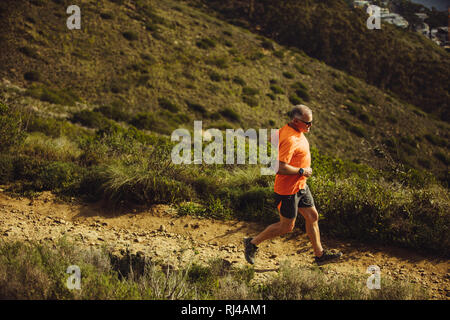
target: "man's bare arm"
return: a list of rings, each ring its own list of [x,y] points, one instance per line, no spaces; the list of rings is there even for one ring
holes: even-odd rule
[[[292,166],[284,162],[280,161],[279,162],[279,169],[277,173],[277,174],[286,175],[298,175],[300,169],[301,168]],[[303,176],[310,177],[312,174],[312,169],[310,168],[303,168],[304,170]]]

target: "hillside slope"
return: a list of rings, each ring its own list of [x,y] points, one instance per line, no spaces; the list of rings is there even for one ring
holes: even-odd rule
[[[67,117],[76,111],[102,106],[115,106],[132,115],[142,112],[151,112],[161,122],[149,129],[165,134],[180,126],[192,129],[194,120],[203,119],[205,127],[237,127],[250,128],[282,126],[286,120],[285,113],[293,104],[303,102],[313,109],[315,122],[310,137],[311,144],[327,154],[369,164],[374,167],[395,166],[397,162],[422,170],[432,170],[443,182],[448,180],[448,124],[434,120],[416,108],[340,71],[331,68],[299,51],[292,51],[269,40],[228,24],[178,1],[81,1],[82,30],[67,30],[66,1],[22,0],[11,6],[6,2],[1,3],[2,26],[0,62],[0,76],[9,83],[29,89],[25,92],[3,88],[2,99],[13,105],[31,105],[45,114]],[[162,98],[175,105],[172,114]]]

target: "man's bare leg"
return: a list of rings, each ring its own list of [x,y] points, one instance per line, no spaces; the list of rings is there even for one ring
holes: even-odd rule
[[[320,239],[320,232],[318,224],[318,220],[319,216],[317,211],[315,207],[299,208],[299,211],[305,219],[306,231],[311,242],[313,247],[314,253],[318,258],[323,254],[323,250]]]
[[[259,234],[251,240],[251,244],[257,245],[266,240],[274,238],[292,231],[294,227],[296,218],[290,219],[286,218],[280,215],[280,222],[275,223],[269,226]]]

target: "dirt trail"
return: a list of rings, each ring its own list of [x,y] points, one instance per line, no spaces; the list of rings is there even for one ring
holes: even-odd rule
[[[242,238],[246,236],[254,235],[266,226],[256,224],[236,221],[221,221],[177,216],[175,210],[169,206],[159,205],[143,210],[131,209],[127,212],[116,213],[108,212],[98,204],[69,203],[59,201],[51,192],[44,192],[33,200],[25,198],[12,198],[4,193],[0,185],[0,240],[32,240],[53,242],[64,236],[68,239],[85,246],[97,246],[108,245],[113,251],[128,248],[132,252],[141,252],[153,259],[159,259],[174,266],[179,266],[193,261],[205,262],[214,257],[219,257],[227,260],[237,266],[246,264],[243,254]],[[367,267],[371,265],[378,265],[381,270],[381,275],[386,274],[398,279],[412,282],[431,290],[432,299],[450,299],[450,275],[449,260],[425,257],[408,250],[382,246],[378,247],[331,239],[322,236],[323,243],[328,247],[338,249],[344,253],[342,262],[323,266],[327,273],[341,275],[352,273],[365,274]],[[313,261],[312,249],[304,231],[296,229],[293,233],[262,243],[254,267],[256,272],[255,281],[263,281],[275,274],[280,262],[287,259],[294,265],[310,265]]]

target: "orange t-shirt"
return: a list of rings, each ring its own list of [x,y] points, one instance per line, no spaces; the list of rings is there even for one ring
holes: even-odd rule
[[[311,157],[309,144],[304,134],[297,131],[288,125],[284,125],[279,131],[279,141],[278,160],[295,167],[302,168],[310,167],[311,163]],[[297,175],[286,175],[276,174],[274,188],[275,192],[281,195],[291,195],[296,193],[301,189],[305,189],[307,177]]]

